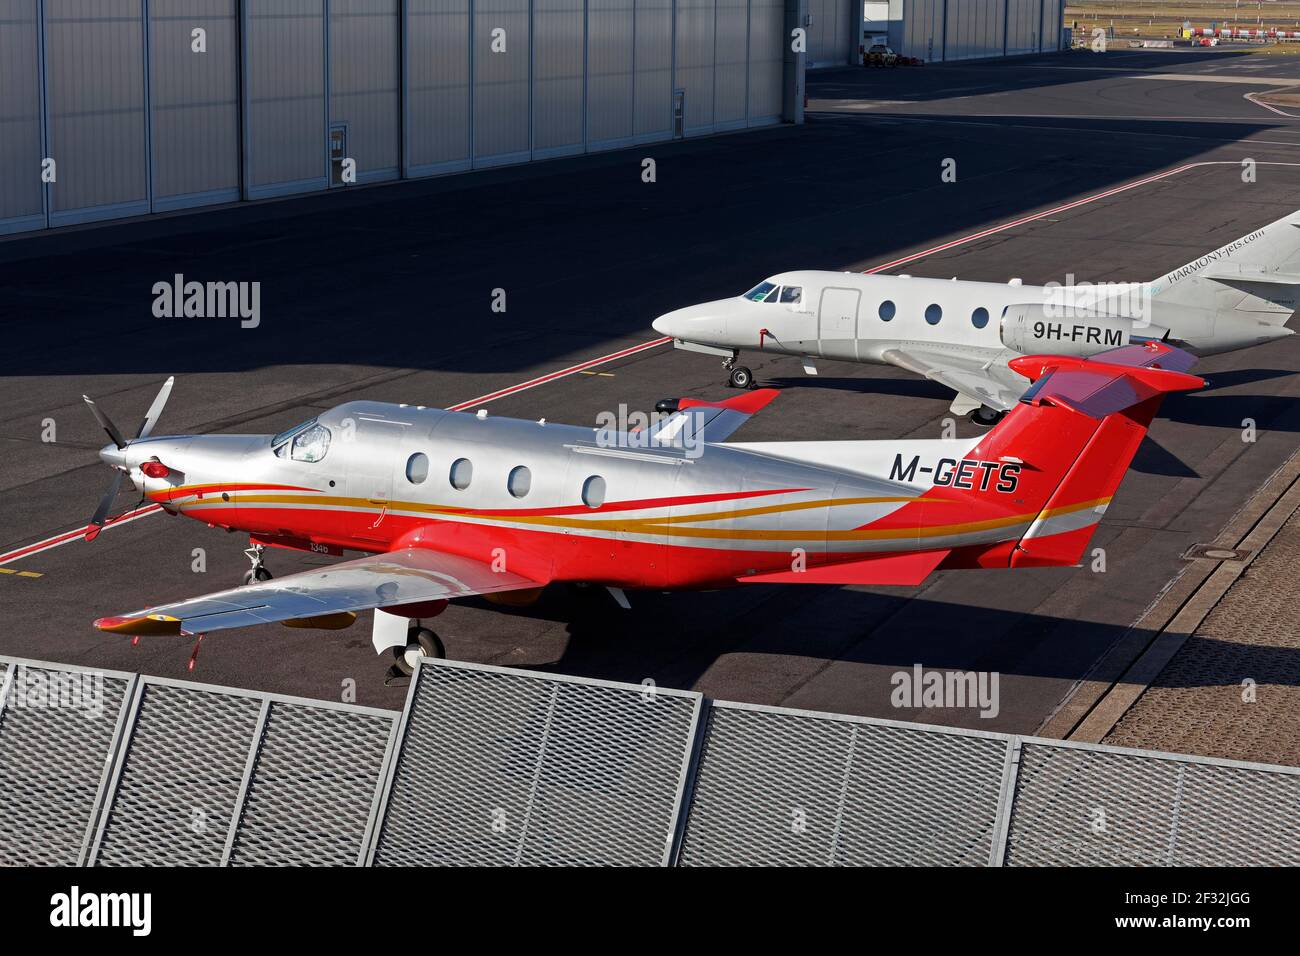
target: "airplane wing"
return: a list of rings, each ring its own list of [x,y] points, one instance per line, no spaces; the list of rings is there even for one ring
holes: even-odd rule
[[[191,635],[272,622],[302,621],[306,626],[339,627],[349,624],[357,611],[514,590],[538,588],[544,584],[511,572],[496,572],[484,562],[421,548],[411,548],[362,558],[259,583],[97,620],[94,626],[104,631],[134,635]]]
[[[779,395],[779,389],[763,388],[746,392],[721,402],[714,403],[688,398],[663,401],[657,404],[656,411],[672,411],[671,415],[658,423],[650,430],[654,447],[683,447],[691,441],[716,443],[725,440],[754,414],[766,406]]]
[[[1015,405],[1027,387],[1025,379],[1008,368],[1007,360],[1017,354],[1006,350],[976,349],[960,352],[941,351],[920,346],[887,349],[882,355],[883,359],[893,365],[941,384],[978,403],[1002,411],[1008,410]]]

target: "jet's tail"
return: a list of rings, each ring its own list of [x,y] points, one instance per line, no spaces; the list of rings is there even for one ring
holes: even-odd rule
[[[1185,372],[1196,361],[1186,352],[1154,341],[1105,352],[1088,359],[1038,355],[1016,358],[1010,365],[1034,383],[1007,416],[970,452],[977,462],[997,463],[998,497],[1008,514],[999,520],[1023,529],[1017,541],[991,550],[975,562],[981,566],[1027,567],[1076,564],[1129,466],[1165,394],[1202,388],[1205,381]]]
[[[1152,297],[1158,314],[1152,317],[1157,324],[1175,308],[1210,310],[1219,318],[1266,325],[1277,328],[1283,325],[1300,303],[1300,211],[1296,211],[1166,274],[1152,284]]]

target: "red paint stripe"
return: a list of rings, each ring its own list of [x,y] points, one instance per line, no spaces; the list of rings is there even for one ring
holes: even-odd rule
[[[648,350],[672,342],[671,337],[666,336],[594,359],[508,387],[462,403],[448,407],[448,411],[462,411],[473,406],[485,404],[594,367]]]
[[[83,537],[90,528],[90,524],[82,527],[0,555],[0,566],[24,557],[28,557]],[[102,530],[138,519],[161,510],[158,505],[148,505],[125,513],[106,522]]]
[[[885,263],[866,270],[862,274],[873,274],[895,267],[1029,223],[1143,186],[1193,168],[1208,164],[1199,162],[1188,164],[1060,205],[1044,211],[1001,224]]]

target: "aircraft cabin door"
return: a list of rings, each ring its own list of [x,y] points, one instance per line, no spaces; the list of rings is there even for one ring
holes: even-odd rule
[[[822,291],[818,313],[818,325],[820,344],[820,355],[825,358],[851,360],[856,360],[856,331],[858,307],[861,295],[859,290],[839,288],[827,288]]]
[[[355,416],[352,440],[343,444],[348,453],[347,497],[354,499],[350,511],[355,517],[352,523],[352,537],[371,540],[388,540],[393,530],[393,524],[386,521],[393,494],[394,461],[401,455],[406,427],[405,423]]]

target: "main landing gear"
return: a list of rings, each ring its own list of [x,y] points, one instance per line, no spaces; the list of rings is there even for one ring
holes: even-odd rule
[[[241,583],[246,586],[253,583],[271,580],[273,576],[263,563],[264,545],[254,545],[244,552],[249,559],[252,566],[250,570],[244,573]]]
[[[407,635],[407,643],[405,647],[393,647],[392,652],[396,662],[389,668],[388,680],[403,676],[409,676],[413,673],[415,665],[420,657],[446,658],[445,648],[439,636],[429,628],[416,625],[409,629]]]
[[[969,419],[975,424],[982,427],[991,427],[1001,420],[1005,414],[1003,411],[991,408],[989,406],[981,405],[969,413]]]

